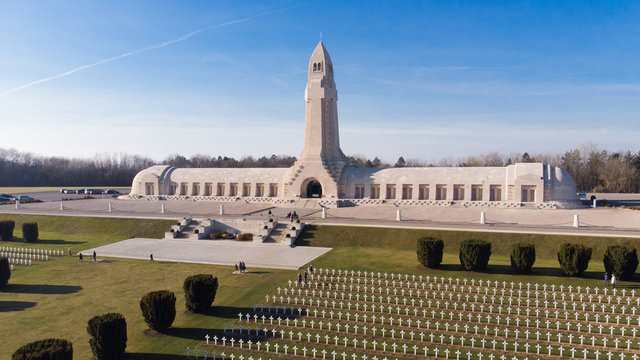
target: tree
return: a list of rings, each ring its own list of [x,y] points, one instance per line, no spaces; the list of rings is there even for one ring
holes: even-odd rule
[[[395,167],[405,167],[406,163],[405,159],[401,156],[400,156],[394,166]]]
[[[469,239],[470,240],[465,240],[460,243],[460,249],[459,258],[462,266],[468,271],[482,271],[486,269],[491,253],[491,243],[483,240]]]
[[[11,270],[9,262],[7,258],[0,258],[0,288],[1,288],[7,285],[11,275]]]
[[[609,273],[615,274],[619,279],[624,280],[631,279],[633,276],[638,266],[638,258],[636,249],[625,246],[615,245],[607,247],[603,259],[605,270]]]
[[[36,242],[38,238],[39,234],[38,229],[38,224],[36,223],[23,223],[22,226],[23,237],[25,241],[25,242],[32,243]]]
[[[557,255],[560,266],[563,272],[568,276],[579,276],[587,269],[592,253],[592,249],[581,244],[571,243],[563,243]]]
[[[377,168],[381,167],[382,165],[382,161],[377,157],[375,157],[372,162],[372,167]]]
[[[184,280],[183,288],[185,293],[186,305],[187,310],[199,313],[203,312],[209,309],[215,298],[218,286],[218,279],[210,274],[200,274],[196,275],[190,276]]]
[[[11,220],[6,220],[4,221],[0,221],[0,239],[3,241],[8,241],[12,239],[13,237],[13,233],[15,225],[15,222]]]
[[[534,244],[518,243],[514,245],[510,256],[511,264],[513,270],[519,273],[529,273],[536,259],[535,248]]]
[[[17,349],[12,356],[12,360],[72,360],[73,356],[73,352],[72,343],[69,341],[61,339],[50,338],[29,343]]]
[[[93,354],[97,360],[118,360],[123,356],[126,348],[127,338],[127,327],[125,317],[118,313],[108,313],[101,315],[95,316],[88,321],[87,331],[91,338],[89,341]]]
[[[140,307],[145,321],[151,329],[152,329],[162,332],[166,331],[172,324],[175,318],[176,312],[175,306],[176,298],[173,292],[166,290],[161,290],[159,291],[150,292],[143,296],[140,302]]]
[[[419,262],[423,265],[430,268],[435,268],[439,267],[442,261],[443,254],[444,244],[443,240],[430,237],[426,237],[418,239],[417,244],[417,254]]]

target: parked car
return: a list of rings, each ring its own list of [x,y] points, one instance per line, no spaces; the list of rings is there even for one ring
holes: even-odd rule
[[[99,194],[103,194],[103,190],[97,189],[85,189],[85,194],[93,194],[95,195]]]
[[[27,202],[35,200],[33,197],[26,195],[19,195],[14,198],[14,200],[18,200],[20,201]]]
[[[76,192],[76,194],[85,194],[85,189],[78,189]]]
[[[61,193],[68,194],[76,194],[77,192],[76,190],[70,189],[61,189]]]
[[[9,194],[0,194],[0,198],[3,199],[5,199],[11,201],[15,198],[13,195]]]
[[[121,193],[117,190],[111,189],[109,189],[105,191],[105,194],[118,195]]]

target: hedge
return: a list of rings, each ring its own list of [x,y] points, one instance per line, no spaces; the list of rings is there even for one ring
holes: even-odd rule
[[[158,291],[150,292],[143,296],[140,302],[140,307],[145,321],[150,328],[161,332],[166,331],[172,324],[175,318],[176,312],[175,306],[176,298],[174,293],[168,290],[162,290]]]
[[[460,243],[460,247],[459,258],[462,266],[468,271],[482,271],[486,269],[491,253],[491,243],[483,240],[468,239],[470,240],[465,240]]]
[[[8,241],[12,239],[13,237],[13,233],[15,226],[15,222],[12,220],[6,220],[4,221],[0,221],[0,239],[3,241]]]
[[[557,255],[560,266],[563,272],[568,276],[579,276],[587,269],[592,253],[592,249],[581,244],[571,243],[563,243],[560,250]]]
[[[417,253],[418,261],[423,265],[430,268],[435,268],[439,267],[442,261],[443,256],[444,242],[440,239],[436,239],[432,237],[424,237],[417,240]]]
[[[526,243],[519,243],[514,244],[510,257],[512,267],[515,272],[522,273],[526,273],[530,272],[532,267],[535,262],[536,258],[535,245]]]
[[[187,310],[199,313],[203,312],[209,309],[214,301],[218,286],[218,279],[210,274],[199,274],[187,277],[184,281],[183,288],[185,294],[186,306]]]
[[[604,266],[606,271],[611,274],[615,274],[620,280],[627,280],[632,278],[638,266],[638,258],[636,249],[625,246],[614,245],[607,248],[603,258]]]
[[[127,327],[125,317],[118,313],[109,313],[101,315],[95,316],[88,321],[87,332],[91,337],[89,341],[93,354],[97,360],[116,360],[121,358],[124,354],[126,348],[127,338]]]
[[[23,237],[25,241],[26,242],[33,243],[37,241],[39,235],[38,230],[38,224],[36,223],[23,223],[22,226]]]
[[[0,288],[1,288],[7,285],[11,275],[11,271],[9,262],[7,258],[0,258]]]
[[[73,356],[72,342],[65,340],[52,338],[37,341],[27,344],[17,349],[12,356],[12,360],[72,360]]]

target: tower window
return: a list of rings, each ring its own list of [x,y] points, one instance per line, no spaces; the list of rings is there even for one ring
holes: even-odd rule
[[[318,63],[318,71],[322,71],[322,63]]]
[[[317,63],[314,63],[313,66],[313,71],[317,71]]]

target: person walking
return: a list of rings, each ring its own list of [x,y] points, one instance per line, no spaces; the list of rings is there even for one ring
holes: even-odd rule
[[[609,285],[609,276],[608,272],[605,272],[604,275],[604,285],[607,286]]]
[[[611,284],[614,289],[615,287],[616,281],[616,277],[615,273],[612,273],[611,278]]]
[[[271,218],[272,217],[272,213],[271,210],[268,210],[268,217]]]
[[[150,263],[154,263],[154,260],[152,252],[150,255]]]
[[[82,262],[83,262],[83,254],[81,253],[79,253],[79,261]]]

